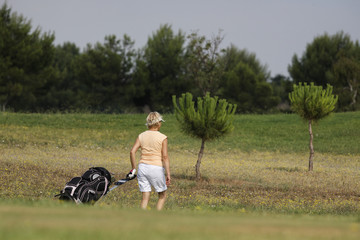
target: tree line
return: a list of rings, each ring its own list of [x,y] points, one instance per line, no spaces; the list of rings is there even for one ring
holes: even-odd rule
[[[89,44],[81,51],[76,44],[69,42],[54,46],[55,33],[42,33],[39,28],[32,29],[31,22],[21,15],[13,12],[5,3],[0,10],[0,104],[2,110],[33,112],[62,111],[80,111],[113,113],[158,111],[165,112],[173,111],[172,96],[188,92],[195,97],[204,96],[208,93],[213,96],[218,96],[237,106],[237,112],[246,113],[264,113],[276,111],[289,111],[289,94],[293,88],[293,84],[301,82],[313,82],[324,87],[330,84],[334,86],[334,93],[339,96],[337,111],[356,110],[360,108],[359,99],[360,49],[358,41],[353,42],[347,34],[340,32],[332,36],[325,34],[316,38],[309,44],[301,57],[294,56],[288,68],[290,77],[279,75],[272,77],[266,65],[262,64],[255,54],[232,45],[221,49],[223,37],[221,30],[209,39],[196,33],[186,34],[180,30],[175,33],[169,24],[162,25],[149,37],[145,46],[135,50],[133,39],[125,34],[120,38],[115,35],[105,36],[102,43]]]

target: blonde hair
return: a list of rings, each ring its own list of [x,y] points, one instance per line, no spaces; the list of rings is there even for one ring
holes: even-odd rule
[[[147,117],[146,120],[146,125],[149,129],[153,127],[157,127],[159,126],[161,121],[164,122],[164,121],[161,115],[157,112],[150,112]]]

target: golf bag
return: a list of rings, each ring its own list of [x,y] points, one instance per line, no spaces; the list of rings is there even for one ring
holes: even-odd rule
[[[60,200],[66,200],[73,201],[77,203],[88,203],[95,202],[107,193],[112,182],[112,178],[110,173],[105,168],[101,167],[93,167],[88,170],[80,177],[75,177],[70,180],[60,192],[59,194],[54,197],[59,197]]]

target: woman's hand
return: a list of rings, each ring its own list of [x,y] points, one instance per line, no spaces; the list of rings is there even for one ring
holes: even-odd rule
[[[171,183],[171,179],[170,175],[167,175],[166,178],[166,184],[168,187]]]

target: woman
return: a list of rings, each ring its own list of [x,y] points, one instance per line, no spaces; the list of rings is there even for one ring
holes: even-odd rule
[[[137,138],[130,152],[130,158],[132,169],[128,175],[131,178],[135,177],[136,167],[136,162],[135,158],[137,150],[141,147],[141,156],[138,167],[138,180],[139,188],[142,193],[141,209],[146,209],[150,198],[151,188],[152,186],[158,194],[157,210],[162,210],[166,199],[166,190],[171,181],[169,160],[167,146],[167,136],[159,132],[161,126],[164,121],[158,112],[150,112],[146,119],[146,123],[148,130],[140,134]],[[164,169],[167,173],[165,178]]]

